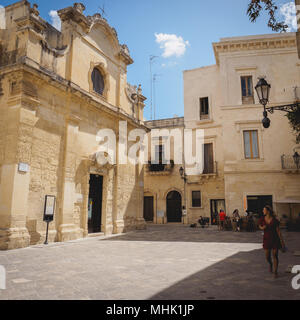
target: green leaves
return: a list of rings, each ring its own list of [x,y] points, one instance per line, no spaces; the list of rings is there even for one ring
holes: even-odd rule
[[[284,22],[278,22],[276,17],[276,13],[278,9],[279,8],[275,5],[274,0],[251,0],[251,1],[248,6],[247,13],[248,16],[251,22],[256,22],[257,19],[260,15],[262,11],[264,5],[264,10],[268,12],[269,18],[268,25],[273,31],[278,32],[286,32],[288,28],[288,24],[287,26]]]
[[[300,104],[298,104],[298,106],[295,111],[290,112],[286,115],[289,120],[291,126],[293,130],[296,134],[296,143],[299,144],[300,142]]]

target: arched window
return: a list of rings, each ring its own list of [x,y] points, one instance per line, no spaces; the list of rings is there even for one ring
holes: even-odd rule
[[[100,69],[94,68],[92,74],[93,90],[98,93],[102,95],[104,90],[104,79],[102,73],[98,70]]]

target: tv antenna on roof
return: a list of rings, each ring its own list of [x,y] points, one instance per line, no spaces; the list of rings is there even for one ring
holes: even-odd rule
[[[153,82],[152,66],[154,62],[155,59],[159,57],[158,56],[150,55],[149,59],[150,65],[150,114],[151,112],[150,120],[154,119],[153,118]]]
[[[98,9],[101,11],[101,15],[104,16],[102,17],[107,16],[105,9],[105,0],[101,8],[99,5]]]
[[[154,113],[153,120],[156,120],[156,86],[157,78],[163,75],[161,74],[154,74],[153,77],[153,98],[154,102],[153,109]]]

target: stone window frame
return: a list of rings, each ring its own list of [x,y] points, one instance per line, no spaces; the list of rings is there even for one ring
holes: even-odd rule
[[[195,186],[195,187],[190,188],[188,194],[188,202],[187,200],[188,205],[188,209],[193,210],[197,210],[204,209],[204,203],[203,190],[201,190],[201,188]],[[199,207],[194,207],[192,201],[192,195],[193,191],[199,191],[200,193],[200,198],[201,206]]]
[[[243,130],[244,144],[244,154],[245,159],[260,159],[259,139],[258,136],[258,130]],[[250,155],[251,156],[247,157],[246,152],[245,135],[247,133],[249,133],[250,142],[249,140],[250,148]],[[253,135],[254,131],[256,133],[256,137],[257,151],[257,156],[254,156],[253,147],[254,144],[253,141],[254,136]]]
[[[252,75],[242,75],[240,78],[241,85],[241,89],[242,103],[244,105],[254,104],[255,100],[254,99],[254,83],[253,85],[254,80]],[[242,86],[243,80],[245,81],[245,85],[246,95],[243,95],[243,84]],[[251,95],[248,94],[249,90],[249,79],[251,79]]]
[[[258,103],[258,100],[255,93],[255,79],[259,78],[258,77],[257,72],[257,66],[253,66],[243,67],[239,66],[241,67],[235,67],[236,76],[236,80],[238,84],[239,92],[239,97],[240,95],[239,101],[239,105],[243,107],[244,106],[250,105],[254,105]],[[241,83],[242,77],[252,77],[253,103],[246,103],[244,100],[243,102],[242,89],[242,85]]]
[[[197,111],[196,120],[197,124],[200,124],[213,123],[214,120],[213,117],[212,109],[213,105],[213,95],[211,94],[202,94],[204,95],[199,95],[197,99]],[[207,97],[208,99],[209,107],[209,111],[208,116],[209,117],[201,119],[200,115],[201,111],[200,99],[202,98],[206,98]]]
[[[217,142],[217,135],[211,135],[209,136],[205,136],[204,140],[204,144],[212,144],[213,146],[213,160],[214,168],[217,162],[217,152],[216,148]]]
[[[201,208],[202,206],[202,194],[201,190],[191,190],[191,207],[194,208]],[[194,192],[199,192],[200,194],[200,206],[194,206],[193,203],[193,193],[196,193]]]
[[[210,106],[210,101],[211,103],[209,95],[206,96],[203,96],[199,97],[199,114],[198,114],[200,122],[201,121],[206,120],[210,120],[211,111],[209,110],[211,109]],[[202,112],[201,107],[201,102],[203,99],[207,99],[208,103],[208,112],[209,113],[205,114],[200,113]]]
[[[106,101],[108,98],[108,93],[110,89],[110,87],[109,74],[105,65],[103,62],[92,62],[91,61],[90,68],[88,75],[89,89],[90,93],[97,97],[101,97],[105,99]],[[103,77],[104,83],[104,89],[102,95],[94,90],[92,78],[92,73],[95,68],[97,68],[101,73]]]
[[[235,123],[237,133],[240,135],[239,140],[240,147],[239,148],[239,160],[246,162],[261,162],[265,160],[264,158],[263,135],[264,128],[263,127],[261,121],[257,120],[250,120],[246,121],[239,121]],[[253,131],[257,131],[257,133],[259,154],[259,158],[255,158],[253,159],[249,158],[245,158],[244,134],[244,131]]]

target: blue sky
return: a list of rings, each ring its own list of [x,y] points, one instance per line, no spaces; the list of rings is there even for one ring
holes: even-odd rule
[[[128,67],[128,81],[132,84],[142,84],[143,92],[148,99],[146,103],[145,117],[150,120],[150,74],[149,59],[150,55],[158,56],[153,63],[153,74],[158,74],[155,89],[156,119],[171,117],[175,115],[182,116],[184,112],[183,101],[183,70],[191,69],[215,63],[212,46],[212,42],[216,42],[222,37],[238,36],[269,33],[273,32],[266,25],[267,17],[263,16],[254,24],[249,22],[246,12],[248,0],[217,0],[213,1],[195,0],[82,0],[86,7],[85,15],[91,15],[100,11],[99,7],[105,6],[106,18],[111,26],[115,27],[118,33],[120,43],[126,43],[128,46],[135,63]],[[39,7],[40,15],[51,23],[53,20],[49,14],[51,10],[57,10],[74,4],[75,0],[35,0]],[[0,0],[0,5],[5,6],[14,2],[13,0]],[[292,1],[278,0],[279,7]],[[280,18],[290,17],[286,15]]]

